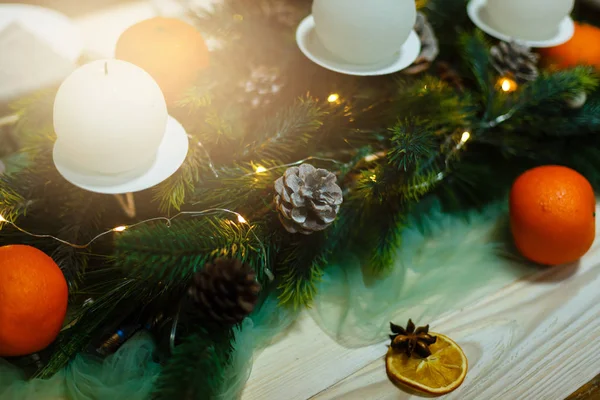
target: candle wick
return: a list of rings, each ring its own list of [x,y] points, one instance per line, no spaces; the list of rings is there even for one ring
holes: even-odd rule
[[[108,62],[105,62],[104,68],[105,74],[106,75],[108,75]]]

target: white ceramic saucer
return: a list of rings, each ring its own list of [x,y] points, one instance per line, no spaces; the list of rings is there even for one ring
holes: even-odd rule
[[[54,163],[60,174],[68,181],[76,186],[88,191],[105,194],[120,194],[138,192],[155,186],[167,179],[179,169],[185,160],[189,147],[188,137],[182,125],[173,118],[169,116],[165,135],[153,162],[149,167],[132,177],[125,177],[121,175],[108,175],[90,174],[76,170],[62,153],[59,141],[56,142],[53,153]]]
[[[384,75],[394,73],[406,68],[414,62],[420,53],[421,45],[419,38],[415,31],[411,31],[409,37],[392,59],[380,65],[358,65],[349,63],[334,55],[326,49],[316,35],[314,18],[311,14],[303,20],[298,27],[296,34],[296,38],[298,46],[305,56],[315,63],[327,69],[344,74],[359,76],[367,76]]]
[[[511,36],[501,32],[492,21],[486,8],[487,0],[471,0],[467,7],[468,14],[472,22],[483,31],[493,37],[507,42],[514,40],[523,45],[535,48],[541,48],[557,46],[566,42],[574,35],[574,23],[570,16],[565,17],[560,24],[553,36],[543,40],[528,40]]]

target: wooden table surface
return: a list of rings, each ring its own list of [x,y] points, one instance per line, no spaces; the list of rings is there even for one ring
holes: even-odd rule
[[[468,307],[440,317],[431,324],[433,330],[447,334],[462,346],[469,358],[469,372],[463,386],[443,399],[562,400],[571,395],[573,400],[600,399],[599,379],[593,380],[600,372],[600,240],[578,264],[548,269],[516,282]],[[243,400],[324,400],[333,399],[356,400],[373,399],[402,400],[414,398],[392,385],[386,376],[383,357],[387,349],[385,343],[358,349],[343,348],[321,331],[306,312],[287,333],[256,358],[252,374],[243,394]],[[174,13],[177,7],[173,0],[158,0],[129,3],[77,18],[76,23],[84,34],[87,50],[94,55],[110,57],[119,34],[130,25],[164,10]]]
[[[575,399],[599,399],[598,382],[582,387],[600,373],[600,241],[597,241],[591,250],[579,263],[547,269],[514,283],[468,307],[443,316],[431,324],[431,329],[449,335],[464,349],[469,361],[469,372],[463,385],[443,399],[562,400],[581,388]],[[419,399],[401,391],[387,379],[383,357],[387,350],[386,343],[359,349],[346,349],[337,344],[320,330],[308,315],[304,315],[285,337],[266,349],[256,360],[252,374],[243,396],[243,400],[302,400],[306,399],[331,400],[335,399],[354,400],[374,399],[398,400]]]

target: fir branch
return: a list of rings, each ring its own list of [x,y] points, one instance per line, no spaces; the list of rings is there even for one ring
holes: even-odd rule
[[[320,280],[323,274],[322,268],[326,263],[326,258],[328,255],[330,247],[325,244],[326,235],[322,232],[318,232],[308,236],[294,235],[294,238],[287,248],[281,251],[281,256],[277,263],[279,298],[281,304],[296,309],[303,307],[310,306],[317,292],[316,285]]]
[[[20,216],[25,214],[28,206],[28,202],[21,193],[18,193],[14,188],[17,183],[12,176],[0,176],[0,214],[6,219],[15,222]],[[3,226],[0,222],[0,228]]]
[[[209,335],[204,331],[187,337],[180,345],[176,347],[173,355],[163,370],[155,385],[155,392],[154,399],[159,400],[170,400],[174,399],[189,400],[212,400],[223,383],[224,373],[230,361],[233,348],[232,342],[234,338],[232,329],[218,334]]]
[[[494,92],[494,84],[491,73],[490,64],[489,46],[482,32],[477,30],[474,34],[463,34],[460,36],[459,43],[462,53],[463,59],[468,69],[472,74],[478,86],[480,92],[485,96]],[[484,97],[486,104],[492,100]]]
[[[212,104],[212,94],[208,88],[206,83],[205,85],[198,84],[186,90],[183,96],[177,103],[177,107],[182,108],[187,110],[189,114],[196,113]]]
[[[367,269],[371,271],[377,276],[389,271],[397,257],[397,253],[400,246],[401,237],[404,226],[405,216],[403,211],[394,213],[379,215],[384,218],[377,218],[377,221],[371,221],[371,228],[367,234],[373,240],[368,245],[370,253],[370,261]]]
[[[170,214],[172,210],[180,211],[182,206],[190,196],[194,193],[196,185],[200,183],[202,174],[210,169],[207,163],[209,162],[206,158],[206,154],[200,146],[192,142],[186,159],[184,163],[177,172],[165,181],[153,188],[154,196],[154,201],[159,202],[159,210],[164,213]]]
[[[413,168],[419,160],[430,158],[439,148],[431,132],[425,124],[417,119],[408,119],[403,121],[399,121],[394,127],[389,130],[392,132],[391,144],[391,148],[388,153],[388,161],[399,170],[406,171]]]
[[[55,136],[52,122],[53,120],[53,106],[57,88],[49,88],[37,92],[29,96],[23,98],[11,104],[10,108],[19,118],[14,127],[14,134],[22,143],[22,150],[27,152],[31,158],[35,157],[39,151],[47,151],[55,140]]]
[[[435,132],[450,132],[470,126],[471,122],[475,118],[476,106],[468,93],[459,94],[444,82],[437,78],[427,76],[410,84],[402,81],[398,81],[398,93],[387,111],[392,113],[396,120],[406,118],[416,118],[427,123],[428,127]]]
[[[250,134],[251,141],[247,141],[242,157],[251,160],[264,159],[285,160],[290,161],[291,157],[300,158],[309,151],[308,144],[322,125],[322,120],[326,113],[315,101],[309,98],[300,98],[292,105],[281,110],[273,117],[268,119],[259,127],[257,131]]]
[[[57,216],[62,226],[56,231],[56,236],[73,243],[84,243],[90,240],[97,232],[101,230],[104,212],[106,211],[106,202],[102,195],[87,192],[73,188],[66,188],[61,199],[57,199],[61,204],[58,208]],[[87,269],[92,248],[82,250],[58,243],[51,256],[60,267],[68,282],[71,290],[76,290]]]
[[[218,178],[212,177],[203,181],[202,185],[199,185],[193,198],[194,203],[199,207],[211,208],[216,207],[243,210],[251,216],[256,212],[263,211],[271,204],[274,195],[273,184],[281,175],[284,168],[277,168],[280,164],[272,160],[265,159],[255,162],[238,164],[226,169],[220,169]],[[266,172],[255,173],[258,166],[266,168]]]
[[[538,107],[556,101],[562,102],[578,95],[582,92],[592,92],[598,85],[598,78],[590,67],[577,67],[570,70],[561,71],[554,73],[544,73],[536,80],[525,85],[518,96],[516,109],[521,112],[530,111],[531,108]]]
[[[161,223],[141,226],[123,233],[117,239],[115,245],[116,249],[113,257],[116,265],[134,275],[157,284],[161,282],[175,285],[185,283],[197,271],[204,267],[207,262],[219,257],[234,257],[250,264],[255,268],[259,280],[265,280],[265,269],[267,261],[262,246],[255,235],[257,227],[214,216],[206,216],[198,219],[174,221],[171,226]]]
[[[443,172],[433,169],[429,169],[415,174],[407,180],[407,184],[402,187],[401,190],[403,200],[408,203],[416,203],[427,194],[435,190],[436,185],[440,182],[443,176]]]

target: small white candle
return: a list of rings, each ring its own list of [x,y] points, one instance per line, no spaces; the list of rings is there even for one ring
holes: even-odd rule
[[[164,97],[158,85],[150,75],[140,68],[128,62],[117,60],[99,60],[85,65],[77,69],[63,82],[58,91],[54,102],[54,126],[61,152],[68,157],[68,162],[83,172],[102,174],[115,174],[130,173],[151,163],[154,159],[165,132],[168,114]]]
[[[371,65],[387,61],[393,57],[394,53],[398,52],[408,37],[416,21],[416,9],[415,0],[315,0],[312,8],[316,32],[323,45],[331,52],[344,60],[354,64]]]
[[[573,8],[575,0],[487,0],[486,11],[496,28],[503,33],[516,39],[529,40],[546,40],[553,36],[557,33],[560,22],[569,15]]]

